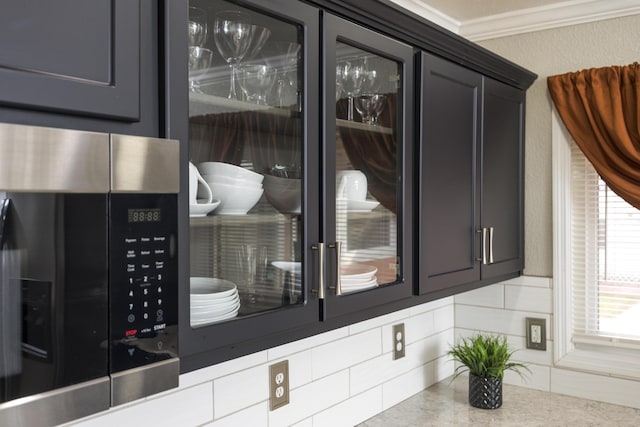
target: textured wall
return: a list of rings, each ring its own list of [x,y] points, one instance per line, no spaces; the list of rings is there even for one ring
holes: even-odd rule
[[[547,76],[594,67],[629,64],[640,60],[640,15],[517,35],[478,42],[482,46],[538,74],[539,78],[527,92],[525,203],[525,275],[552,277],[552,182],[551,159],[551,103],[546,84]]]

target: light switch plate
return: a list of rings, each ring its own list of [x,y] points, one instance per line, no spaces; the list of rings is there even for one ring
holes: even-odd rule
[[[393,326],[393,359],[395,360],[401,358],[405,356],[405,330],[404,323],[400,323]]]
[[[289,372],[288,359],[269,366],[269,376],[270,410],[272,411],[288,404],[289,402]]]
[[[526,347],[530,349],[546,351],[546,319],[542,318],[526,318]]]

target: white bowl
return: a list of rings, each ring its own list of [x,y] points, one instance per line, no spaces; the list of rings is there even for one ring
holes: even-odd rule
[[[263,188],[254,188],[242,187],[226,184],[212,182],[209,183],[214,198],[221,201],[221,205],[215,210],[216,214],[227,215],[243,215],[253,208],[259,200],[263,192]]]
[[[266,198],[279,212],[284,213],[300,214],[302,201],[301,183],[301,179],[293,179],[278,177],[270,175],[264,175],[264,187]]]
[[[240,302],[239,301],[231,305],[221,307],[217,307],[213,309],[209,310],[200,310],[196,311],[192,310],[190,316],[192,320],[205,320],[222,316],[230,313],[234,311],[238,311],[240,306]]]
[[[252,171],[245,168],[227,163],[219,162],[203,162],[197,166],[202,175],[217,175],[226,176],[231,178],[250,181],[261,184],[264,178],[263,175]]]
[[[363,264],[350,264],[352,265],[347,265],[341,268],[340,272],[342,280],[357,279],[372,279],[375,274],[376,274],[377,270],[375,266]]]
[[[232,282],[224,279],[203,277],[190,277],[190,293],[191,301],[199,300],[202,301],[213,300],[227,297],[237,292],[237,286]]]
[[[215,183],[221,183],[230,185],[234,185],[243,187],[256,188],[263,188],[262,184],[256,182],[251,180],[234,178],[222,175],[212,174],[203,174],[203,179],[208,183],[214,182]]]

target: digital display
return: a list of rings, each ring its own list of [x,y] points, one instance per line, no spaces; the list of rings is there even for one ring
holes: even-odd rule
[[[128,209],[128,223],[138,223],[157,222],[161,222],[161,209],[157,208],[140,208],[136,209]]]

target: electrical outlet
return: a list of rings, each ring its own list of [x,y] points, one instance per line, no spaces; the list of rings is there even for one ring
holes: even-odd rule
[[[393,359],[395,360],[401,358],[405,356],[405,330],[404,323],[400,323],[402,324],[397,324],[393,326],[393,346],[394,344],[393,353]]]
[[[270,410],[274,410],[288,404],[289,402],[289,372],[288,359],[269,366],[269,380],[270,402]]]
[[[526,318],[526,348],[531,349],[546,351],[546,319],[542,318]]]

